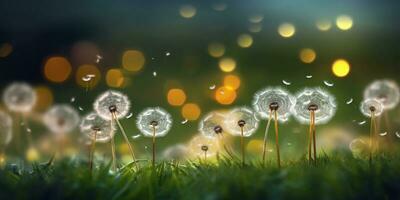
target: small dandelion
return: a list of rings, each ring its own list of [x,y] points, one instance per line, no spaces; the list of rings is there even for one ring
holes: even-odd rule
[[[354,156],[362,156],[366,155],[369,150],[368,144],[364,141],[365,140],[361,138],[357,138],[353,140],[352,140],[349,145],[349,148]]]
[[[382,103],[384,107],[384,110],[390,110],[396,107],[398,104],[400,100],[400,92],[399,87],[395,81],[389,80],[384,80],[378,80],[373,82],[369,85],[368,85],[364,91],[364,99],[376,99]]]
[[[17,82],[11,84],[5,88],[3,95],[3,101],[5,105],[9,110],[13,112],[24,113],[30,112],[35,104],[37,100],[37,94],[29,84],[21,82]]]
[[[148,137],[152,137],[152,166],[155,167],[155,157],[156,137],[162,137],[166,135],[169,131],[172,126],[172,120],[171,115],[164,110],[164,109],[157,107],[153,108],[148,108],[140,113],[137,118],[136,124],[138,128],[144,136]]]
[[[275,124],[276,143],[277,153],[277,159],[278,167],[280,167],[280,155],[279,146],[278,121],[283,122],[287,122],[291,114],[291,111],[295,103],[295,98],[285,90],[280,88],[266,88],[256,93],[254,97],[253,104],[254,110],[263,118],[268,119],[267,126],[265,132],[264,138],[263,153],[263,163],[265,163],[266,147],[268,132],[270,124],[272,118],[274,118]]]
[[[190,148],[190,152],[194,155],[201,158],[202,156],[206,162],[207,158],[215,156],[219,148],[218,143],[218,141],[214,138],[212,138],[206,137],[202,135],[197,135],[191,140],[189,146]]]
[[[61,104],[59,105],[55,105],[50,108],[44,115],[43,119],[44,123],[51,132],[60,136],[71,132],[76,128],[79,123],[79,115],[77,111],[72,107],[69,105],[65,104]]]

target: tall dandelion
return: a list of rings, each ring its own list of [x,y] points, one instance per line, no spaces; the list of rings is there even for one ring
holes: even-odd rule
[[[240,107],[234,109],[229,112],[225,121],[225,126],[229,133],[234,136],[239,136],[241,139],[241,151],[242,159],[241,157],[242,165],[243,167],[245,164],[245,156],[244,139],[245,137],[249,137],[254,134],[258,127],[259,122],[254,112],[250,109],[246,107]]]
[[[172,125],[172,119],[170,114],[163,109],[158,107],[154,107],[156,108],[148,108],[140,113],[137,118],[137,122],[136,123],[138,128],[144,136],[148,137],[152,137],[152,166],[155,167],[155,161],[156,153],[155,155],[156,141],[156,137],[162,137],[166,135],[169,131]]]
[[[128,146],[134,163],[135,163],[137,168],[139,167],[134,153],[132,145],[130,143],[126,133],[124,129],[119,120],[123,118],[128,114],[130,107],[130,102],[127,96],[117,91],[112,90],[108,90],[100,95],[95,101],[93,105],[94,109],[98,115],[102,118],[106,120],[110,120],[111,123],[116,122],[123,135],[124,139]],[[115,150],[114,137],[111,137],[111,142],[113,159],[115,162]]]
[[[93,163],[95,148],[95,146],[97,142],[102,143],[106,143],[110,141],[113,136],[114,138],[114,134],[116,130],[114,125],[109,120],[105,120],[98,115],[94,112],[92,112],[88,114],[82,119],[80,126],[80,130],[82,134],[86,137],[91,140],[91,145],[89,156],[89,167],[90,171],[91,171],[93,167]],[[113,160],[113,167],[115,167],[115,160]]]
[[[315,164],[317,160],[316,145],[316,130],[315,125],[320,124],[327,123],[334,115],[336,112],[336,103],[334,97],[326,91],[319,88],[315,88],[311,89],[305,89],[296,95],[296,101],[295,105],[293,109],[293,114],[296,119],[301,123],[310,125],[309,132],[308,157],[311,163],[312,158],[311,154],[312,154],[311,146],[313,146],[313,157]]]
[[[291,111],[295,103],[295,98],[290,95],[286,90],[279,88],[266,88],[256,93],[253,102],[253,106],[255,111],[263,118],[268,120],[265,132],[263,146],[263,152],[262,156],[263,164],[265,164],[266,148],[269,127],[272,118],[274,119],[275,125],[276,144],[277,160],[278,167],[281,167],[280,160],[279,137],[278,128],[278,122],[287,122],[291,114]]]
[[[382,114],[384,110],[384,106],[382,102],[378,100],[374,99],[365,99],[361,104],[360,109],[361,113],[367,117],[371,118],[370,129],[369,148],[370,148],[369,153],[369,161],[370,165],[372,162],[373,147],[374,148],[373,140],[377,134],[376,117],[381,115]]]

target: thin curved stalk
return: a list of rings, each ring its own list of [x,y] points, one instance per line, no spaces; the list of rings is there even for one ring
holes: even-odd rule
[[[316,145],[316,134],[315,119],[315,113],[316,112],[312,111],[312,126],[313,132],[312,130],[313,136],[313,146],[314,160],[314,164],[316,164],[317,160]]]
[[[89,157],[90,155],[89,160],[89,170],[92,171],[93,167],[93,163],[94,155],[96,144],[97,135],[97,131],[94,131],[94,137],[92,141],[92,145],[91,147]]]
[[[263,165],[265,165],[266,155],[266,148],[268,135],[271,119],[272,121],[272,111],[270,111],[269,119],[268,120],[265,131],[264,137],[263,148],[263,152],[262,157]]]
[[[275,131],[276,146],[277,158],[277,162],[279,169],[281,166],[280,159],[280,155],[279,140],[278,124],[277,116],[277,112],[275,109],[274,113],[274,117]]]
[[[369,163],[371,166],[372,162],[373,146],[374,146],[373,144],[373,140],[375,133],[374,134],[375,130],[375,115],[374,111],[371,111],[371,119],[370,130],[369,147],[370,148],[369,153]]]
[[[246,166],[245,165],[245,155],[244,142],[244,138],[243,127],[239,127],[241,128],[241,144],[242,160],[242,167]]]
[[[312,122],[313,124],[312,116],[312,112],[310,112],[310,119],[309,134],[308,149],[308,158],[310,165],[312,161],[312,147],[311,149],[312,143],[312,133],[313,129]]]
[[[155,153],[156,143],[156,139],[155,135],[156,133],[156,129],[154,125],[153,127],[153,131],[152,146],[152,165],[154,169],[155,165],[155,155],[156,157]]]

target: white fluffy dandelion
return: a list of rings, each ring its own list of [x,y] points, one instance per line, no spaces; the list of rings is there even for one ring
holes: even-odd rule
[[[225,115],[219,112],[211,112],[208,114],[200,121],[199,126],[199,130],[201,134],[207,137],[213,138],[216,137],[224,132],[224,128],[223,128],[225,120]]]
[[[382,102],[383,105],[385,110],[389,110],[395,108],[398,104],[400,100],[400,92],[398,84],[394,81],[393,80],[389,80],[383,79],[385,80],[379,80],[375,81],[368,85],[364,91],[364,99],[376,99]]]
[[[376,117],[376,116],[380,116],[383,112],[384,108],[384,106],[381,101],[374,99],[366,99],[361,103],[360,108],[361,113],[367,117],[372,117],[372,115]]]
[[[30,85],[26,83],[21,82],[11,83],[8,87],[5,88],[3,95],[3,101],[6,106],[10,111],[23,113],[30,112],[35,104],[37,99],[37,97],[36,93]]]
[[[72,107],[70,105],[62,104],[60,105],[56,105],[51,107],[44,115],[43,119],[44,123],[52,133],[57,134],[64,134],[69,133],[75,129],[79,123],[79,115],[77,111]]]
[[[82,134],[90,139],[95,141],[97,142],[104,143],[109,142],[114,135],[116,130],[115,125],[110,122],[112,121],[105,120],[95,113],[93,112],[88,114],[82,119],[80,126],[80,130]]]
[[[12,138],[12,119],[9,114],[6,113],[2,111],[0,111],[0,156],[3,152],[1,151],[11,142]]]
[[[115,118],[120,119],[126,116],[129,112],[130,106],[130,102],[127,96],[120,92],[112,90],[108,90],[100,95],[95,101],[93,107],[97,114],[101,117],[106,120],[111,120],[115,117]]]
[[[204,158],[205,161],[207,158],[215,156],[218,151],[219,147],[218,141],[214,138],[204,137],[206,136],[201,135],[197,135],[191,140],[189,145],[190,147],[190,152],[194,155],[201,158]]]

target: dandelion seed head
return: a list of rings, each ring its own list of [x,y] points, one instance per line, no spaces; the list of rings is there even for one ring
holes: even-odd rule
[[[364,91],[364,99],[376,99],[382,102],[383,105],[385,110],[389,110],[395,108],[398,104],[400,100],[400,92],[398,84],[395,81],[391,80],[383,79],[385,80],[378,80],[373,82],[369,85],[368,85]]]
[[[167,148],[163,151],[162,156],[165,160],[181,160],[185,159],[188,153],[188,149],[185,145],[181,144],[178,144],[171,146]]]
[[[207,137],[216,137],[218,133],[219,134],[223,133],[224,129],[223,127],[225,119],[225,117],[222,113],[218,112],[212,112],[208,114],[200,121],[199,126],[199,130],[201,134]]]
[[[279,88],[267,88],[257,92],[254,97],[253,103],[253,107],[255,111],[261,118],[268,119],[271,115],[271,111],[276,109],[278,116],[278,120],[281,122],[287,122],[291,114],[291,111],[295,103],[295,99],[290,93],[283,89]]]
[[[153,107],[155,108],[148,108],[140,113],[137,118],[137,122],[136,123],[138,128],[144,136],[151,137],[153,137],[153,132],[155,127],[155,137],[162,137],[166,135],[169,131],[172,126],[172,118],[170,114],[168,112],[163,109],[158,107]]]
[[[112,124],[111,121],[101,118],[97,113],[93,112],[87,114],[82,120],[80,125],[80,129],[81,133],[89,139],[94,140],[92,139],[96,138],[96,142],[104,143],[110,141],[111,137],[113,137],[115,133],[116,129],[115,124]]]
[[[95,101],[93,105],[94,109],[98,115],[102,118],[106,120],[112,120],[113,118],[112,114],[115,114],[116,118],[120,119],[128,115],[130,107],[130,102],[127,96],[120,92],[112,90],[108,90],[100,95]]]
[[[10,111],[17,112],[22,112],[22,113],[31,111],[36,102],[37,98],[36,92],[34,90],[29,84],[21,82],[11,83],[8,87],[5,88],[3,95],[3,101],[5,105]]]
[[[240,107],[232,110],[227,114],[224,126],[227,130],[227,132],[233,135],[234,136],[241,136],[241,130],[243,127],[243,136],[245,137],[249,137],[257,130],[258,126],[258,122],[259,122],[255,114],[250,108],[244,107]]]
[[[206,153],[207,157],[211,157],[215,156],[219,149],[218,140],[215,138],[206,137],[202,135],[197,135],[191,140],[189,145],[191,154],[195,156],[203,158],[204,156],[204,151],[208,152]],[[207,149],[207,150],[204,149],[208,148]]]
[[[2,111],[0,111],[0,148],[4,148],[6,146],[11,142],[12,138],[12,123],[13,125],[12,119],[10,115]]]
[[[334,97],[326,91],[322,89],[318,88],[307,88],[302,91],[296,95],[296,102],[292,110],[294,117],[300,122],[304,124],[310,123],[310,111],[314,111],[315,115],[315,124],[323,124],[327,122],[335,115],[337,106]]]
[[[383,113],[384,109],[384,106],[382,102],[378,100],[374,99],[367,99],[363,101],[360,106],[360,110],[362,114],[368,117],[371,117],[372,115],[372,113],[373,111],[375,116],[379,116]]]
[[[77,111],[72,107],[69,105],[63,104],[59,104],[61,105],[56,105],[51,107],[44,115],[43,119],[44,123],[48,128],[49,130],[55,134],[65,134],[70,132],[74,129],[76,128],[79,123],[79,115]]]

